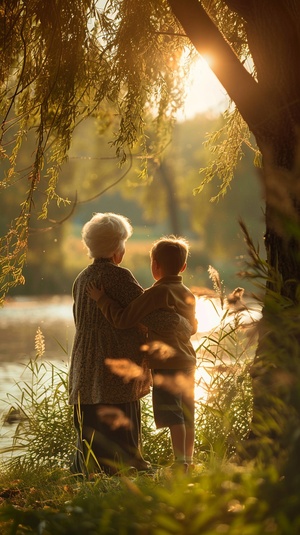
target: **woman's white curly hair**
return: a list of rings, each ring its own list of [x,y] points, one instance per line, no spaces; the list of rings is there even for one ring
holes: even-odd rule
[[[88,250],[88,256],[91,258],[111,258],[114,254],[123,250],[127,239],[132,235],[133,229],[128,219],[124,216],[108,212],[106,213],[98,213],[94,214],[90,221],[85,224],[82,229],[82,239]]]

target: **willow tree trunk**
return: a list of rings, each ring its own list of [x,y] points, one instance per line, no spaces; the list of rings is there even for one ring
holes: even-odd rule
[[[263,179],[265,190],[266,214],[266,249],[270,267],[278,270],[282,280],[282,294],[298,302],[298,298],[293,280],[300,280],[299,243],[298,233],[294,232],[292,238],[289,234],[292,225],[299,223],[299,174],[295,169],[297,153],[298,133],[300,126],[300,70],[297,65],[300,49],[300,6],[292,0],[279,0],[275,2],[255,0],[250,1],[228,0],[223,2],[245,20],[248,43],[256,69],[257,79],[250,75],[198,0],[168,0],[172,10],[184,29],[187,35],[200,54],[210,53],[215,58],[212,69],[237,107],[255,137],[263,156]]]
[[[263,158],[262,178],[265,197],[265,244],[269,272],[267,277],[264,310],[256,359],[253,368],[254,401],[253,432],[263,440],[269,454],[284,446],[293,435],[293,427],[300,426],[300,403],[299,388],[300,366],[299,292],[300,272],[300,169],[298,140],[300,129],[300,70],[298,66],[300,47],[300,3],[293,0],[223,0],[225,4],[241,18],[256,71],[256,79],[250,75],[198,0],[168,0],[170,6],[186,33],[200,54],[208,53],[215,58],[212,69],[237,107],[255,137]]]

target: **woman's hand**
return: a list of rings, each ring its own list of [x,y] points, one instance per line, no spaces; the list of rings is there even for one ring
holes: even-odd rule
[[[102,285],[98,289],[93,282],[91,282],[87,284],[86,289],[87,295],[92,299],[97,302],[104,294],[105,296],[105,291]]]

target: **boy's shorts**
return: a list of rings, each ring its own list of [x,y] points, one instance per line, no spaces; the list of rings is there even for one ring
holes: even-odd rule
[[[153,383],[152,396],[154,419],[157,429],[165,427],[181,424],[192,427],[194,424],[194,376],[195,370],[193,368],[186,370],[152,370],[153,376]]]

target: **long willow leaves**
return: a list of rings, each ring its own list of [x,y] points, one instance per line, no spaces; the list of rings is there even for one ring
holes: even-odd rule
[[[77,124],[90,115],[98,117],[104,127],[106,115],[113,112],[119,123],[113,142],[121,163],[126,160],[126,154],[140,136],[144,136],[144,115],[150,112],[160,128],[164,128],[167,121],[173,121],[176,108],[181,104],[185,65],[181,59],[183,48],[187,41],[181,34],[166,2],[131,0],[116,1],[110,0],[104,5],[94,0],[67,0],[63,2],[35,0],[5,0],[0,7],[0,50],[1,56],[0,73],[1,87],[0,111],[2,119],[0,135],[1,157],[6,164],[6,174],[0,184],[1,189],[12,188],[16,180],[28,181],[27,193],[19,215],[13,219],[7,234],[0,241],[0,261],[2,269],[0,277],[1,301],[10,288],[24,282],[22,272],[26,257],[29,221],[33,216],[46,219],[50,202],[69,203],[68,199],[61,199],[56,189],[61,167],[67,158],[73,132]],[[32,156],[30,169],[23,170],[18,158],[20,146],[26,146],[27,136],[34,136],[36,149]],[[42,206],[38,207],[37,190],[44,199]],[[141,146],[146,147],[145,139]],[[180,76],[173,76],[176,71]]]

